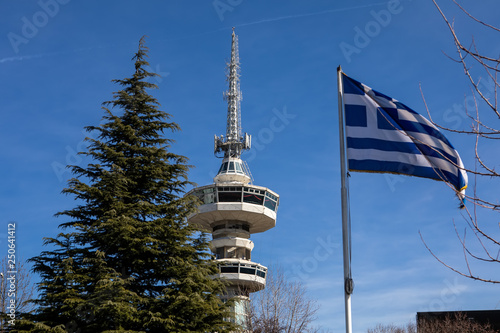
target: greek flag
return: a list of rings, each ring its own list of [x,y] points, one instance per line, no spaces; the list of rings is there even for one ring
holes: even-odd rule
[[[392,98],[380,93],[361,83],[348,77],[342,73],[343,93],[343,99],[345,114],[345,127],[348,167],[352,171],[359,171],[402,174],[433,179],[447,182],[456,190],[462,200],[467,186],[467,176],[459,155],[452,145],[440,131],[429,121],[405,105]]]

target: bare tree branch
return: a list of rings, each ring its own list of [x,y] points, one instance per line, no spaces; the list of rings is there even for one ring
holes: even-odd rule
[[[319,328],[313,327],[313,323],[316,318],[316,313],[319,308],[315,301],[310,299],[307,295],[305,287],[302,283],[287,280],[281,268],[277,268],[269,269],[265,289],[257,293],[251,301],[249,314],[249,321],[248,326],[251,332],[258,333],[316,333],[321,332]]]
[[[485,216],[478,213],[478,209],[485,209],[492,212],[498,212],[500,208],[499,198],[489,199],[479,195],[477,189],[478,182],[484,179],[491,183],[500,179],[500,175],[496,164],[491,163],[492,156],[490,147],[500,139],[500,129],[495,121],[500,118],[500,112],[498,108],[498,89],[500,85],[498,78],[500,63],[500,56],[489,56],[481,52],[474,37],[472,37],[467,48],[456,31],[454,22],[449,20],[438,4],[438,0],[432,0],[451,34],[457,54],[457,58],[448,57],[455,62],[459,63],[471,88],[471,96],[464,98],[464,119],[469,119],[471,123],[469,128],[451,128],[435,121],[432,117],[421,87],[420,88],[422,97],[430,122],[439,129],[467,136],[474,135],[474,168],[463,168],[466,172],[474,176],[473,194],[467,194],[465,197],[468,203],[472,205],[472,211],[465,207],[463,214],[466,229],[461,233],[454,221],[455,234],[463,251],[464,268],[458,268],[447,263],[436,254],[424,240],[421,234],[422,241],[430,253],[443,265],[458,274],[471,279],[489,283],[500,283],[500,279],[496,277],[485,277],[474,272],[474,262],[488,264],[500,264],[500,240],[498,232],[492,232],[488,226],[488,220],[481,224],[477,216]],[[494,33],[499,33],[500,29],[477,18],[455,0],[451,0],[466,16]],[[467,98],[472,98],[474,104],[467,103]],[[472,77],[481,74],[476,80]]]
[[[0,271],[2,275],[0,279],[0,332],[8,332],[13,328],[8,321],[12,319],[8,315],[10,312],[9,306],[14,292],[15,306],[15,313],[16,319],[23,314],[31,313],[34,309],[34,304],[30,302],[34,297],[36,289],[31,280],[29,270],[23,260],[17,257],[14,262],[6,256],[6,257],[0,259]],[[12,290],[11,281],[9,278],[10,274],[6,273],[12,270],[10,264],[15,264],[15,283],[13,283],[14,288]]]
[[[427,244],[424,239],[421,233],[419,232],[421,239],[424,244],[424,245],[431,255],[439,262],[444,266],[448,268],[454,272],[460,275],[474,280],[491,283],[495,284],[499,284],[500,282],[500,281],[495,280],[491,279],[485,279],[475,275],[469,272],[470,273],[465,273],[458,269],[452,266],[447,264],[436,255]]]
[[[478,85],[471,76],[469,67],[466,64],[465,59],[466,55],[470,55],[478,62],[487,69],[497,70],[498,66],[492,67],[488,65],[483,61],[489,61],[493,62],[498,63],[499,59],[484,56],[473,52],[463,46],[458,37],[453,26],[449,21],[437,3],[436,0],[432,0],[452,34],[457,50],[458,55],[460,59],[460,62],[463,66],[464,72],[467,77],[476,91],[481,97],[486,104],[494,111],[496,115],[500,118],[500,114],[493,104],[491,104],[487,98],[483,94],[479,88]],[[465,57],[464,55],[462,52],[465,52]],[[496,81],[495,84],[499,84]]]

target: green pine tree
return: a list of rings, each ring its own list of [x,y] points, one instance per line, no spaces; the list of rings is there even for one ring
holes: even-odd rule
[[[113,80],[123,88],[114,94],[114,100],[103,103],[104,115],[102,125],[85,128],[98,134],[96,139],[89,139],[88,151],[81,152],[93,161],[85,167],[71,166],[74,176],[63,193],[74,196],[78,204],[74,208],[56,214],[68,220],[59,227],[64,231],[55,238],[45,239],[50,249],[33,258],[34,271],[41,275],[37,313],[28,320],[20,322],[19,331],[47,332],[233,332],[236,328],[223,319],[230,316],[228,305],[221,302],[218,297],[225,289],[221,281],[209,278],[218,271],[208,251],[208,241],[205,235],[186,223],[186,217],[197,208],[196,198],[184,195],[187,188],[192,186],[187,177],[190,168],[185,157],[168,151],[173,141],[164,137],[164,131],[179,131],[179,125],[169,121],[170,115],[158,109],[160,104],[146,90],[158,87],[147,80],[157,75],[147,71],[147,48],[142,37],[135,58],[135,72],[131,78]]]

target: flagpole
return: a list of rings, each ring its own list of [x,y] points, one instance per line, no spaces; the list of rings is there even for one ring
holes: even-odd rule
[[[338,79],[338,96],[339,118],[340,155],[341,169],[341,195],[342,217],[342,229],[343,251],[344,281],[345,307],[345,319],[346,333],[352,333],[351,302],[351,297],[353,286],[350,264],[351,252],[350,243],[351,245],[350,234],[349,206],[348,197],[348,183],[347,178],[346,155],[344,125],[343,88],[342,83],[342,70],[340,65],[337,69]]]

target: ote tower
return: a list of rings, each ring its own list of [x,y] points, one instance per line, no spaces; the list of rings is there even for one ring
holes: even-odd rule
[[[245,326],[248,314],[249,294],[265,288],[267,270],[265,266],[251,261],[251,252],[255,244],[249,239],[251,234],[267,231],[275,226],[279,195],[265,187],[256,186],[251,183],[252,177],[246,163],[240,159],[242,151],[250,149],[251,141],[251,136],[241,133],[241,117],[240,110],[241,94],[239,82],[240,70],[238,47],[238,40],[233,27],[231,53],[231,59],[227,66],[227,80],[229,84],[229,90],[223,95],[228,104],[226,136],[215,136],[214,154],[223,158],[221,167],[214,179],[213,184],[196,188],[188,193],[197,196],[201,201],[198,211],[188,218],[188,222],[200,226],[208,232],[212,233],[211,249],[215,255],[220,273],[216,277],[228,281],[227,294],[222,297],[227,299],[231,298],[235,299],[234,308],[235,319],[238,324]]]

